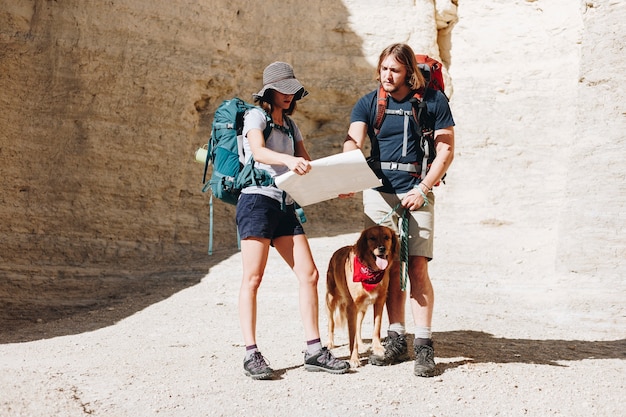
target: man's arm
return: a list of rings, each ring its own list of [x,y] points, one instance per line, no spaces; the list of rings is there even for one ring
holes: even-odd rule
[[[352,122],[349,127],[348,133],[344,142],[343,151],[345,152],[357,149],[361,149],[362,151],[367,135],[367,124],[363,122]]]
[[[425,200],[424,195],[431,191],[433,186],[438,183],[446,172],[452,161],[454,156],[454,128],[452,126],[442,129],[435,130],[435,145],[437,154],[425,178],[417,185],[422,192],[415,189],[408,192],[402,202],[402,205],[410,210],[417,210],[425,204]]]
[[[454,157],[454,127],[451,126],[446,128],[436,130],[434,134],[436,152],[436,156],[432,163],[428,173],[424,179],[422,179],[422,184],[430,189],[442,179],[452,162]]]

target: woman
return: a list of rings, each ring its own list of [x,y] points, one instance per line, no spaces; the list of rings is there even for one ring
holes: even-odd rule
[[[306,370],[345,373],[349,368],[349,364],[334,357],[330,351],[321,345],[318,321],[318,299],[317,286],[319,275],[304,231],[296,216],[293,199],[274,186],[251,186],[243,189],[237,205],[236,214],[238,231],[240,236],[243,265],[243,276],[239,297],[239,310],[240,322],[246,347],[244,366],[245,374],[254,379],[269,379],[273,377],[273,372],[256,345],[257,292],[262,280],[271,244],[296,274],[299,284],[300,313],[304,326],[306,341],[304,364]],[[283,62],[274,62],[265,68],[263,75],[264,87],[253,97],[262,109],[252,109],[244,116],[244,152],[248,159],[253,156],[256,168],[266,170],[273,178],[290,170],[299,175],[305,175],[311,168],[309,155],[306,149],[300,132],[296,125],[288,116],[295,111],[296,101],[309,94],[295,77],[291,66]],[[272,127],[267,139],[263,134],[268,122]]]

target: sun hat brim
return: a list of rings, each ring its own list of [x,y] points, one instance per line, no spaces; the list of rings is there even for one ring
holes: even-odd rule
[[[294,99],[299,100],[309,94],[302,85],[297,79],[293,78],[288,78],[275,82],[264,85],[262,89],[257,93],[253,94],[254,99],[259,99],[264,98],[268,90],[272,89],[277,91],[283,94],[294,94]]]

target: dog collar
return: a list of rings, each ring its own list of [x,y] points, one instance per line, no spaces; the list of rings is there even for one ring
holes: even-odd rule
[[[382,281],[385,271],[386,270],[374,270],[363,264],[359,258],[355,255],[354,262],[353,282],[361,282],[363,286],[366,291],[371,291]]]

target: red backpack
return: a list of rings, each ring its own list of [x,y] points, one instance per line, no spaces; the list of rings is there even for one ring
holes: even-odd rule
[[[416,165],[376,161],[376,157],[372,154],[368,160],[374,163],[373,167],[381,167],[387,169],[389,165],[395,169],[404,170],[420,178],[424,178],[436,154],[434,139],[434,127],[426,125],[426,105],[422,100],[426,89],[440,90],[445,96],[444,87],[444,82],[442,68],[442,64],[435,59],[426,55],[416,54],[415,56],[419,68],[425,79],[425,87],[416,91],[411,99],[413,103],[412,112],[414,118],[420,127],[421,147],[424,152],[424,157],[416,171]],[[387,110],[388,95],[381,85],[378,90],[376,118],[373,127],[375,135],[378,135],[386,114],[390,113],[397,114]],[[403,153],[406,152],[406,131],[405,133],[405,143],[403,147]]]
[[[422,55],[416,54],[416,59],[419,67],[426,81],[426,87],[438,90],[444,92],[444,82],[442,68],[442,64],[435,59],[426,55]]]

